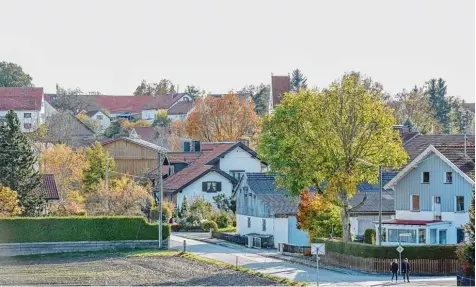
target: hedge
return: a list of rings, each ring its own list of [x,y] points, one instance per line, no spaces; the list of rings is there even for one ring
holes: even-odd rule
[[[218,226],[216,222],[211,220],[206,221],[202,222],[201,226],[204,231],[210,231],[208,230],[213,229],[213,231],[218,231]]]
[[[366,229],[364,233],[364,238],[363,242],[367,244],[375,244],[376,242],[376,233],[375,229],[369,228],[370,229]]]
[[[349,255],[358,257],[369,258],[390,259],[394,259],[398,258],[398,253],[396,250],[396,246],[384,246],[372,245],[361,243],[337,241],[325,239],[316,239],[312,242],[319,243],[325,243],[325,247],[326,251]],[[404,250],[402,254],[402,258],[417,259],[456,259],[456,251],[457,245],[416,245],[410,246],[404,245]]]
[[[158,236],[158,229],[157,224],[150,224],[142,217],[122,217],[118,216],[110,217],[91,217],[77,216],[75,217],[43,217],[29,218],[25,217],[5,218],[0,219],[0,243],[44,242],[81,241],[108,241],[131,240],[157,240]],[[170,226],[164,223],[163,230],[163,239],[168,238],[170,234]]]

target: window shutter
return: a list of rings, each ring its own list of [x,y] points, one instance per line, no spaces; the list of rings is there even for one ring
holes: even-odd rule
[[[202,182],[202,191],[207,191],[207,183],[206,182]]]
[[[221,191],[221,182],[217,182],[217,191]]]

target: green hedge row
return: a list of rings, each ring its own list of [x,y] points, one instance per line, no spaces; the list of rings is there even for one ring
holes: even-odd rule
[[[366,258],[395,259],[399,258],[396,249],[397,246],[382,246],[351,242],[346,242],[324,239],[314,239],[313,243],[325,243],[325,250],[331,252]],[[456,251],[457,245],[423,245],[405,246],[404,244],[404,250],[402,254],[402,258],[417,259],[456,259]]]
[[[150,224],[142,217],[82,217],[48,217],[26,218],[22,217],[14,218],[4,218],[0,219],[0,243],[42,242],[83,241],[108,241],[131,240],[157,240],[158,236],[158,229],[157,224]],[[170,233],[170,226],[164,223],[163,230],[163,239],[169,238]]]

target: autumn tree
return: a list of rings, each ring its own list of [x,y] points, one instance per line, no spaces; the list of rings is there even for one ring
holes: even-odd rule
[[[338,237],[342,236],[342,225],[340,212],[340,208],[332,203],[329,199],[324,198],[326,195],[318,193],[311,194],[307,188],[306,190],[301,193],[299,197],[300,199],[298,207],[297,220],[297,227],[300,229],[308,232],[311,239],[322,237],[327,237],[331,234]]]
[[[199,98],[205,94],[205,92],[197,87],[193,85],[190,85],[186,87],[185,92],[191,96],[193,100],[195,100]]]
[[[113,171],[115,166],[114,158],[108,152],[104,150],[99,142],[96,142],[92,147],[88,147],[85,151],[86,163],[86,167],[83,171],[83,184],[84,188],[87,192],[91,192],[97,187],[101,180],[104,180],[106,176],[106,170],[108,169],[109,173]]]
[[[237,95],[231,94],[227,94],[218,98],[214,97],[208,97],[202,100],[198,100],[194,109],[187,119],[187,123],[186,130],[189,136],[195,139],[209,142],[218,141],[236,141],[242,137],[256,133],[256,129],[258,120],[258,116],[254,110],[254,104],[244,100],[240,101]]]
[[[12,190],[5,186],[0,185],[0,217],[4,217],[17,216],[21,214],[24,208],[20,206],[17,194],[16,192]]]
[[[124,177],[114,180],[107,186],[104,180],[101,180],[97,186],[97,189],[89,195],[86,200],[86,204],[89,215],[120,215],[124,216],[143,215],[142,210],[145,206],[148,200],[152,200],[150,192],[147,188],[137,184],[131,179],[127,177]]]
[[[32,81],[32,77],[28,74],[23,71],[22,67],[14,63],[3,61],[0,64],[0,87],[33,87]]]
[[[151,127],[151,123],[147,120],[143,120],[143,119],[135,121],[130,121],[126,119],[119,118],[111,122],[110,126],[104,131],[104,135],[109,138],[113,138],[119,136],[129,136],[129,135],[132,130],[132,128],[139,127]]]
[[[164,95],[172,93],[176,93],[176,90],[174,85],[171,81],[166,79],[162,79],[159,83],[149,83],[148,84],[146,80],[143,80],[139,86],[138,86],[134,92],[134,96],[157,96]]]
[[[308,90],[302,90],[293,95],[287,94],[272,115],[265,118],[259,148],[259,154],[278,175],[277,180],[278,185],[286,186],[291,194],[298,195],[306,188],[313,186],[321,187],[324,181],[326,197],[340,206],[344,240],[350,240],[350,228],[349,199],[355,194],[357,185],[362,181],[377,182],[377,167],[361,164],[361,159],[374,164],[392,168],[399,168],[406,160],[407,156],[398,133],[393,128],[395,121],[392,109],[384,105],[382,92],[373,85],[371,81],[362,77],[359,73],[351,73],[343,76],[341,80],[335,82],[318,94]]]
[[[41,173],[48,174],[54,174],[60,197],[59,203],[56,207],[55,215],[74,215],[79,213],[84,210],[84,196],[81,189],[83,178],[83,172],[88,166],[85,153],[83,149],[72,150],[69,146],[62,144],[58,144],[51,147],[41,149],[39,159],[38,161]]]
[[[435,118],[435,114],[430,108],[429,102],[425,91],[423,88],[415,86],[411,91],[404,90],[400,93],[396,95],[394,105],[397,122],[411,124],[412,129],[420,132],[423,134],[430,134],[439,129],[439,123]]]
[[[57,110],[68,111],[74,114],[78,113],[84,110],[86,110],[95,106],[95,103],[93,95],[84,93],[80,88],[68,89],[61,87],[57,83],[56,88],[56,99],[51,103]]]
[[[181,142],[181,138],[189,137],[188,136],[186,130],[187,121],[184,119],[180,119],[170,123],[170,128],[169,147],[170,151],[177,152],[182,150]]]
[[[17,192],[21,204],[24,208],[24,215],[29,216],[36,216],[44,204],[44,198],[37,190],[41,183],[39,174],[35,167],[37,163],[37,159],[32,146],[26,136],[20,131],[20,123],[16,113],[11,110],[6,114],[6,125],[0,125],[0,184],[1,184]]]
[[[98,133],[100,131],[101,125],[100,127],[100,122],[97,120],[93,119],[90,117],[85,113],[79,113],[79,114],[75,116],[84,124],[91,129],[94,133]]]

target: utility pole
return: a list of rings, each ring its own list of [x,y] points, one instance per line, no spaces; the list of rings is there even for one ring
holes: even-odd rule
[[[156,194],[158,207],[159,211],[158,218],[158,236],[159,248],[162,248],[162,224],[163,226],[162,219],[163,189],[162,171],[163,159],[162,151],[158,150],[158,174],[156,186]]]
[[[109,173],[109,157],[107,154],[106,161],[106,165],[105,176],[106,188],[108,189]]]
[[[382,244],[382,200],[383,182],[382,169],[381,165],[378,166],[379,176],[379,228],[378,226],[379,246],[383,245]]]

